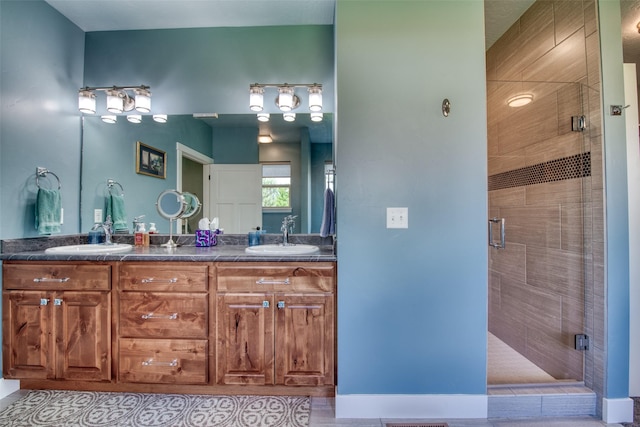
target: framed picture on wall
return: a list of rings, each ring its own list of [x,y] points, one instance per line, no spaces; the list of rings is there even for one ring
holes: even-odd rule
[[[157,149],[147,145],[137,140],[136,147],[136,173],[151,176],[158,178],[165,179],[166,177],[166,152]]]

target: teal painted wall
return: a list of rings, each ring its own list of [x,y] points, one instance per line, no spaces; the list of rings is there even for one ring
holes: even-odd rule
[[[61,179],[64,216],[62,234],[76,233],[79,226],[79,193],[80,141],[81,124],[77,109],[77,90],[83,79],[84,33],[43,1],[22,1],[2,0],[0,4],[1,27],[0,32],[1,54],[0,179],[3,188],[0,194],[0,238],[15,238],[36,236],[34,209],[37,191],[35,180],[36,166],[46,167]]]
[[[323,83],[323,102],[325,112],[331,112],[334,104],[333,85],[333,26],[283,26],[277,27],[209,28],[166,30],[119,31],[86,33],[85,84],[90,86],[131,85],[147,84],[152,88],[152,110],[157,113],[180,114],[212,112],[221,113],[251,113],[248,107],[248,92],[250,83]],[[265,112],[277,113],[275,104],[268,99],[265,93]]]
[[[626,142],[624,116],[612,116],[608,113],[610,105],[624,105],[623,66],[620,5],[618,1],[608,0],[599,0],[599,12],[602,68],[603,126],[604,142],[606,213],[605,217],[606,243],[606,312],[606,343],[607,353],[605,383],[605,398],[624,398],[629,397],[629,244]]]
[[[336,25],[337,135],[336,147],[338,226],[338,394],[484,394],[486,390],[487,272],[486,222],[487,218],[486,117],[483,3],[476,1],[372,1],[338,0]],[[386,207],[408,207],[409,229],[386,229]],[[444,118],[440,109],[444,97],[452,100],[451,116]]]

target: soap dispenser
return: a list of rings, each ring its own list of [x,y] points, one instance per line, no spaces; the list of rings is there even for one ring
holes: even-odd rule
[[[145,236],[146,234],[147,246],[148,244],[148,233],[147,235],[146,230],[145,223],[137,223],[135,232],[134,233],[134,240],[135,246],[145,246]]]

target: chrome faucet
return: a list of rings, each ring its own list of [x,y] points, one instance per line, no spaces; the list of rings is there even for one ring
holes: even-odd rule
[[[294,221],[297,216],[289,215],[284,217],[282,223],[281,230],[283,233],[283,241],[282,245],[287,246],[292,245],[288,241],[289,234],[293,234],[293,229],[295,225],[295,221]]]
[[[97,230],[101,227],[104,231],[105,235],[105,240],[104,244],[109,245],[113,244],[112,240],[113,228],[112,229],[113,223],[110,215],[107,215],[106,219],[105,220],[102,224],[98,223],[95,224],[92,228],[92,230]]]

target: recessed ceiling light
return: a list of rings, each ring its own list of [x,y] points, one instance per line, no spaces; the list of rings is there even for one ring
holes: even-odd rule
[[[511,98],[507,100],[507,105],[511,107],[519,107],[524,106],[532,102],[533,98],[533,95],[529,94],[521,94],[523,95],[518,95]]]

